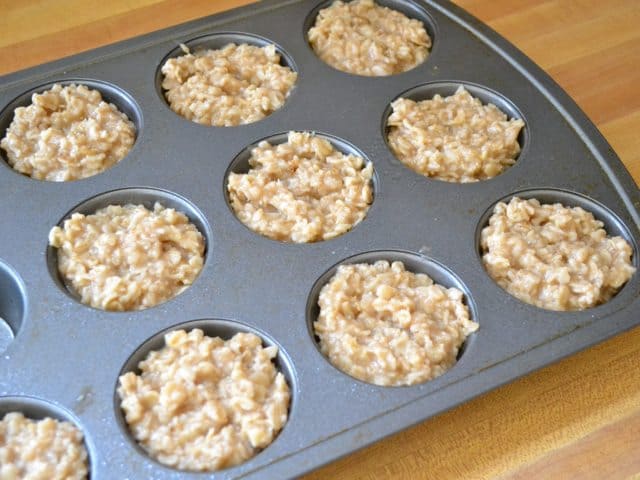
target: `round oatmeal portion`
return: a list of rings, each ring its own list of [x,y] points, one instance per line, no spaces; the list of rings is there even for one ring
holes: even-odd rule
[[[234,126],[255,122],[262,119],[283,106],[297,79],[297,73],[288,67],[280,65],[281,58],[274,45],[261,47],[245,44],[238,45],[231,43],[220,49],[210,49],[190,53],[185,46],[186,54],[176,58],[169,58],[161,68],[164,78],[162,84],[166,98],[172,110],[185,118],[201,124],[215,126]]]
[[[277,354],[277,346],[263,347],[260,338],[250,333],[238,333],[229,340],[205,336],[202,330],[194,329],[187,333],[184,329],[165,334],[165,346],[160,350],[151,352],[139,365],[140,375],[130,372],[120,376],[118,391],[127,424],[134,438],[153,458],[164,464],[181,470],[200,471],[213,471],[242,463],[269,445],[287,421],[290,391],[283,374],[277,371],[273,361]]]
[[[525,123],[520,119],[508,119],[506,114],[492,104],[483,105],[479,99],[473,96],[461,85],[453,95],[446,97],[435,95],[433,99],[416,102],[405,98],[399,98],[391,104],[392,112],[387,121],[389,146],[397,158],[408,167],[425,176],[444,181],[466,183],[493,178],[515,163],[520,150],[518,136]]]
[[[463,293],[455,288],[447,288],[435,283],[427,274],[408,272],[402,262],[381,260],[371,264],[340,265],[336,273],[322,289],[319,296],[319,316],[313,325],[321,351],[333,365],[355,378],[378,385],[389,386],[411,385],[427,381],[442,374],[454,365],[460,348],[468,335],[478,329],[478,324],[471,320],[468,307],[463,303]]]
[[[83,441],[83,436],[80,430],[71,423],[50,418],[39,420],[34,420],[27,418],[20,412],[12,412],[6,414],[0,422],[0,479],[43,480],[79,480],[88,478],[88,456]]]
[[[202,235],[183,213],[156,203],[152,211],[141,205],[110,205],[90,215],[75,213],[63,223],[63,227],[56,226],[49,233],[49,245],[58,249],[57,254],[59,272],[71,288],[80,295],[82,303],[104,310],[124,311],[145,309],[163,302],[177,295],[193,283],[203,266],[204,260],[205,242]]]
[[[632,246],[620,236],[608,236],[601,221],[596,220],[592,214],[579,207],[567,207],[559,203],[542,205],[537,199],[522,199],[515,197],[507,203],[501,202],[497,204],[487,226],[481,232],[482,261],[488,273],[502,288],[522,301],[542,308],[561,311],[586,309],[608,301],[628,281],[635,271],[631,263]]]
[[[251,229],[260,234],[276,240],[303,243],[330,239],[348,231],[365,217],[373,198],[372,180],[373,166],[360,157],[337,151],[328,140],[308,132],[288,132],[288,142],[274,145],[262,140],[251,152],[249,162],[251,169],[246,173],[231,173],[228,178],[228,189],[231,205],[238,218]]]
[[[15,170],[35,179],[51,181],[70,181],[95,175],[113,166],[127,155],[134,144],[136,133],[135,125],[114,105],[103,100],[100,92],[82,85],[65,85],[55,84],[51,89],[32,95],[32,102],[29,106],[16,108],[13,120],[0,143],[0,147],[5,150],[8,163]]]
[[[426,60],[432,43],[421,21],[407,17],[401,12],[379,5],[372,0],[354,0],[349,2],[335,1],[327,8],[320,10],[314,25],[308,32],[308,39],[315,53],[326,63],[339,70],[354,74],[366,76],[387,76],[410,70]]]

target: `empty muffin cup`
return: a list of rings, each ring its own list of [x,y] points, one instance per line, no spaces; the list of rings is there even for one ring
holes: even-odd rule
[[[23,282],[15,270],[4,262],[0,260],[0,352],[4,351],[13,340],[21,328],[25,315],[27,304],[27,299],[26,290]]]

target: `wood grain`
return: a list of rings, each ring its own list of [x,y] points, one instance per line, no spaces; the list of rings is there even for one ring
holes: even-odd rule
[[[640,327],[521,379],[308,475],[305,480],[333,478],[366,479],[436,478],[440,480],[486,478],[519,479],[607,479],[640,478],[640,367]],[[633,0],[456,0],[457,4],[470,11],[520,48],[554,78],[573,97],[604,134],[636,180],[640,183],[640,2]],[[0,0],[0,73],[6,73],[245,4],[251,0],[203,0],[181,1],[159,0],[21,0]]]

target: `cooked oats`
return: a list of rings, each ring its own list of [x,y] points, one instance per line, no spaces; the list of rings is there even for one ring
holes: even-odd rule
[[[522,199],[515,197],[508,204],[501,202],[497,204],[487,226],[482,230],[481,241],[484,265],[491,277],[504,289],[522,301],[550,310],[582,310],[608,301],[629,279],[636,270],[631,264],[632,246],[620,236],[608,236],[601,221],[596,220],[592,214],[579,207],[567,207],[559,203],[542,205],[537,199]]]
[[[17,171],[36,179],[52,181],[70,181],[95,175],[111,167],[124,158],[133,146],[136,134],[135,126],[116,106],[103,100],[100,92],[82,85],[73,84],[65,86],[56,83],[51,89],[32,95],[32,102],[29,106],[16,108],[14,118],[0,144],[5,151],[9,165]]]
[[[80,430],[71,423],[50,418],[39,420],[34,420],[27,418],[20,412],[12,412],[6,414],[0,422],[0,480],[79,480],[88,478],[88,456],[83,441],[83,436]]]
[[[200,124],[216,126],[234,126],[255,122],[267,116],[283,106],[297,79],[297,73],[286,66],[280,65],[280,55],[273,45],[261,47],[245,44],[238,45],[231,43],[220,49],[195,51],[166,61],[161,70],[164,77],[162,84],[167,99],[172,110],[184,117]]]
[[[515,163],[520,150],[518,136],[525,123],[520,119],[510,119],[493,104],[484,105],[461,85],[453,95],[446,97],[436,95],[431,99],[417,102],[401,97],[391,104],[393,111],[387,121],[389,146],[400,161],[415,171],[425,176],[451,182],[473,182],[494,177]]]
[[[49,244],[57,249],[58,267],[60,274],[81,297],[81,302],[99,309],[121,311],[145,309],[163,302],[175,296],[192,284],[202,268],[204,260],[205,242],[202,235],[183,213],[156,203],[152,211],[141,205],[110,205],[90,215],[75,213],[63,223],[63,227],[54,226],[49,235]]]
[[[379,5],[372,0],[355,0],[349,2],[335,1],[327,8],[320,10],[314,25],[308,32],[308,39],[315,53],[325,62],[336,69],[355,74],[367,76],[385,76],[403,72],[411,69],[425,61],[429,53],[431,41],[421,21],[407,17],[401,12]]]
[[[276,145],[263,141],[252,150],[249,162],[251,169],[246,173],[230,173],[227,186],[232,208],[242,222],[256,232],[273,239],[291,242],[313,242],[333,238],[348,231],[365,217],[373,198],[372,185],[373,166],[360,157],[335,150],[331,143],[325,139],[308,132],[289,132],[287,142]]]
[[[478,329],[478,324],[470,319],[469,310],[463,301],[463,293],[455,288],[447,288],[435,283],[427,274],[408,272],[402,262],[381,260],[371,264],[365,263],[339,266],[336,273],[322,289],[319,296],[319,315],[313,326],[322,352],[335,367],[356,378],[374,384],[388,386],[412,385],[432,379],[442,374],[454,365],[459,350],[468,335]]]
[[[290,391],[282,372],[278,372],[273,362],[277,354],[277,346],[263,348],[259,337],[250,333],[238,333],[229,340],[205,336],[201,330],[195,329],[188,333],[184,330],[176,330],[165,335],[165,346],[160,350],[150,352],[139,365],[140,375],[130,372],[120,376],[118,392],[127,423],[135,439],[153,458],[166,465],[183,470],[200,471],[211,471],[229,467],[245,461],[269,445],[287,421]]]

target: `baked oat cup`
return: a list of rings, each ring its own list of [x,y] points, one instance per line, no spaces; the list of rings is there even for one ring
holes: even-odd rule
[[[10,480],[16,479],[27,480],[84,480],[89,478],[90,460],[86,440],[75,419],[67,412],[53,405],[35,398],[23,396],[0,397],[0,478]]]
[[[130,188],[105,193],[92,198],[73,209],[50,231],[47,259],[50,272],[55,282],[74,299],[93,308],[112,311],[129,311],[146,309],[168,301],[186,290],[197,278],[205,263],[209,233],[208,224],[198,209],[182,197],[165,191],[148,188]]]
[[[502,288],[520,301],[548,310],[561,311],[578,311],[592,308],[610,301],[624,286],[637,270],[636,248],[625,226],[605,207],[583,196],[559,190],[535,190],[521,192],[496,203],[485,215],[478,236],[481,261],[490,277]]]
[[[497,92],[483,86],[465,82],[434,82],[416,86],[402,93],[388,106],[383,115],[383,135],[390,150],[402,164],[422,176],[437,180],[458,183],[465,183],[489,180],[501,174],[514,165],[528,146],[528,129],[522,113],[512,102]]]
[[[292,132],[275,135],[250,146],[238,155],[231,164],[225,179],[225,189],[230,207],[238,219],[254,232],[274,240],[298,243],[308,243],[332,239],[349,231],[364,219],[373,201],[375,176],[373,166],[359,150],[343,140],[316,132]]]
[[[323,3],[313,11],[305,26],[308,42],[314,53],[323,61],[334,69],[361,76],[387,76],[406,72],[423,63],[428,57],[432,44],[433,27],[429,15],[418,6],[390,0],[359,0],[343,1],[337,0]]]
[[[136,103],[128,94],[112,84],[93,80],[79,79],[49,83],[26,92],[10,103],[0,114],[0,154],[7,164],[17,172],[34,179],[59,182],[76,180],[94,176],[107,170],[123,160],[130,152],[142,127],[142,114]]]
[[[174,112],[186,119],[206,126],[229,127],[253,123],[265,118],[284,106],[295,86],[297,79],[297,72],[293,60],[281,47],[266,39],[254,35],[239,33],[221,33],[200,37],[182,44],[167,55],[160,66],[156,76],[156,86],[163,99]]]
[[[236,466],[252,458],[271,444],[286,425],[294,389],[294,377],[289,361],[277,344],[259,332],[238,323],[224,320],[198,320],[172,327],[156,335],[143,344],[127,362],[122,371],[117,386],[117,415],[121,425],[139,449],[161,464],[180,470],[203,472],[211,472]]]
[[[318,280],[312,290],[307,306],[309,328],[316,341],[319,350],[334,367],[359,380],[381,386],[411,386],[431,380],[443,374],[455,365],[464,350],[467,338],[480,327],[475,321],[475,309],[465,285],[450,271],[436,262],[408,252],[382,251],[356,255],[333,267]]]

